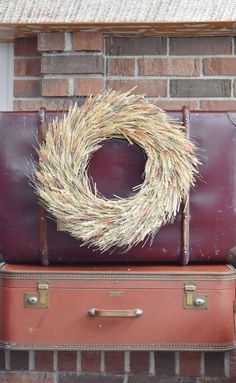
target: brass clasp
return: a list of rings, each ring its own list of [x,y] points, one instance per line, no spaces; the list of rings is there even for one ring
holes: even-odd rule
[[[195,294],[194,292],[196,291],[197,287],[196,283],[193,282],[189,282],[184,284],[184,293],[185,291],[184,298],[184,309],[193,310],[207,310],[208,308],[208,297],[207,295],[203,295]]]
[[[47,308],[48,306],[48,296],[49,282],[45,281],[39,281],[37,284],[37,291],[33,293],[25,293],[24,296],[24,307],[27,308]]]

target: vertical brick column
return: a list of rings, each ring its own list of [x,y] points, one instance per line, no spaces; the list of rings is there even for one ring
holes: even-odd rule
[[[14,87],[13,91],[14,101],[14,110],[30,110],[34,109],[36,110],[40,107],[41,91],[41,72],[40,68],[41,62],[40,54],[37,49],[37,38],[19,38],[14,41]]]
[[[38,51],[42,53],[41,62],[42,86],[42,91],[41,96],[55,102],[66,108],[71,101],[75,101],[76,97],[82,98],[102,91],[104,87],[104,78],[103,35],[98,33],[88,33],[82,32],[68,33],[57,32],[53,33],[40,33],[38,37]]]

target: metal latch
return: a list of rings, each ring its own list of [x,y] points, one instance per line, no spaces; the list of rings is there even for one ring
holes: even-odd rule
[[[37,284],[37,291],[33,293],[25,293],[24,296],[24,307],[27,308],[47,308],[48,306],[48,293],[49,283],[46,281],[39,281]]]
[[[191,282],[184,284],[184,293],[185,291],[184,298],[184,309],[195,310],[207,310],[208,308],[208,297],[207,295],[203,295],[195,294],[196,288],[197,288],[196,283]]]

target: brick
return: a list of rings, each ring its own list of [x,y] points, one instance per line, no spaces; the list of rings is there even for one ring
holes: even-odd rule
[[[55,96],[58,97],[69,96],[69,80],[67,79],[58,79],[54,78],[56,79],[43,79],[42,82],[42,96],[51,97]]]
[[[158,381],[156,377],[150,376],[134,375],[133,376],[129,376],[128,381],[128,383],[159,383],[160,381],[159,377],[158,376]]]
[[[233,40],[234,48],[234,53],[236,50],[236,40],[235,36]]]
[[[116,374],[120,373],[124,373],[124,352],[112,352],[108,351],[110,352],[105,352],[105,371],[109,373],[116,373]]]
[[[54,377],[52,373],[38,372],[20,372],[22,371],[16,372],[11,372],[7,371],[9,372],[0,372],[0,382],[3,383],[55,383],[55,381]]]
[[[234,82],[234,96],[236,96],[236,79]]]
[[[200,103],[200,109],[202,110],[221,111],[236,111],[236,100],[227,100],[223,99],[221,100],[201,100]]]
[[[41,81],[39,80],[15,80],[14,83],[14,97],[37,97],[41,95]]]
[[[4,370],[5,368],[5,350],[0,350],[0,370]]]
[[[230,352],[230,376],[232,377],[236,377],[236,349],[234,349],[234,350]]]
[[[180,80],[170,80],[170,91],[171,97],[230,97],[231,93],[231,81],[229,80],[209,79],[211,80],[199,79],[182,79]]]
[[[65,34],[62,32],[43,32],[38,34],[38,50],[41,51],[64,51],[65,45]]]
[[[148,374],[149,372],[149,352],[141,351],[137,352],[130,352],[130,369],[131,373],[138,374],[138,373],[143,374]]]
[[[155,352],[154,357],[155,355],[155,363],[156,375],[165,375],[170,376],[175,375],[175,353],[173,352]]]
[[[221,75],[236,75],[236,58],[208,58],[203,60],[203,70],[205,75],[212,75],[216,76]]]
[[[40,371],[53,371],[53,351],[35,351],[35,370]]]
[[[180,37],[178,38],[170,38],[170,55],[219,55],[232,54],[232,41],[231,37],[196,37],[184,38]]]
[[[34,56],[38,56],[40,55],[37,49],[37,38],[19,38],[14,40],[14,54],[16,57],[20,56],[25,57]]]
[[[27,351],[10,351],[10,366],[11,370],[28,370],[29,366],[29,352]]]
[[[59,374],[58,377],[58,383],[123,383],[123,376],[107,375],[102,375],[86,374],[78,375],[74,373],[68,373],[66,374]]]
[[[172,376],[174,377],[169,376],[155,377],[150,376],[146,376],[134,375],[135,376],[130,376],[128,380],[128,383],[227,383],[220,380],[209,380],[209,378],[205,378],[205,380],[199,380],[202,378],[196,377],[197,378],[192,377],[188,377]]]
[[[128,383],[235,383],[235,379],[233,378],[222,378],[196,377],[182,377],[178,376],[168,377],[155,377],[151,376],[133,375],[128,378]]]
[[[72,35],[72,49],[75,51],[99,51],[103,52],[104,50],[104,38],[102,34],[95,32],[74,32]]]
[[[108,75],[115,76],[134,76],[135,74],[135,63],[134,59],[118,58],[109,58],[108,61],[107,66],[108,64]]]
[[[167,95],[167,81],[165,80],[109,80],[108,83],[108,87],[115,90],[122,91],[126,91],[136,87],[131,93],[140,94],[152,97],[165,96]]]
[[[81,370],[84,372],[99,372],[100,370],[100,360],[101,356],[100,352],[96,351],[85,351],[81,353]]]
[[[183,108],[183,106],[187,106],[190,110],[198,109],[198,101],[193,99],[162,99],[158,98],[155,102],[156,105],[160,108],[164,110],[179,110]]]
[[[104,79],[102,78],[92,78],[88,77],[90,78],[85,78],[75,79],[75,95],[78,96],[84,96],[97,94],[103,91],[104,89]]]
[[[43,104],[48,102],[46,100],[32,99],[26,99],[20,100],[22,99],[18,99],[13,101],[13,110],[16,111],[37,111],[41,108],[39,107],[45,107],[45,105],[46,104]]]
[[[167,48],[167,39],[160,37],[115,37],[114,36],[106,38],[106,54],[112,56],[112,55],[119,56],[126,56],[161,55],[166,54]]]
[[[145,76],[167,76],[171,75],[176,76],[200,76],[200,59],[184,58],[143,58],[138,60],[139,68],[139,74]]]
[[[14,75],[17,76],[40,76],[41,74],[41,69],[40,71],[41,64],[41,60],[38,58],[24,58],[20,59],[15,59],[14,62]]]
[[[222,377],[225,375],[224,370],[224,353],[222,352],[217,353],[211,352],[206,352],[205,355],[205,375],[207,376]]]
[[[143,375],[145,376],[139,375],[132,375],[134,376],[130,376],[128,380],[128,383],[199,383],[198,381],[191,377],[192,378],[186,377],[179,377],[175,376],[171,377],[170,376],[166,377],[157,377],[149,376]]]
[[[58,370],[61,371],[76,371],[76,365],[77,353],[74,351],[59,351],[58,354]]]
[[[42,107],[44,107],[49,110],[68,110],[69,106],[73,104],[74,100],[69,98],[53,99],[43,98],[45,99],[22,99],[14,100],[13,107],[14,111],[37,111]],[[80,103],[84,100],[79,100],[79,104]]]
[[[59,73],[69,73],[90,74],[103,74],[104,68],[104,64],[102,55],[82,55],[64,56],[62,55],[56,56],[50,55],[52,56],[46,56],[42,57],[41,66],[41,73],[53,73],[51,74]]]
[[[200,376],[201,352],[180,352],[180,375],[187,376]]]

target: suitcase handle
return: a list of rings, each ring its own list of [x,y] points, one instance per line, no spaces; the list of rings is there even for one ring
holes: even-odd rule
[[[94,308],[92,308],[88,310],[88,314],[93,317],[138,317],[142,315],[143,314],[143,310],[139,308],[138,308],[131,310],[101,310]]]

